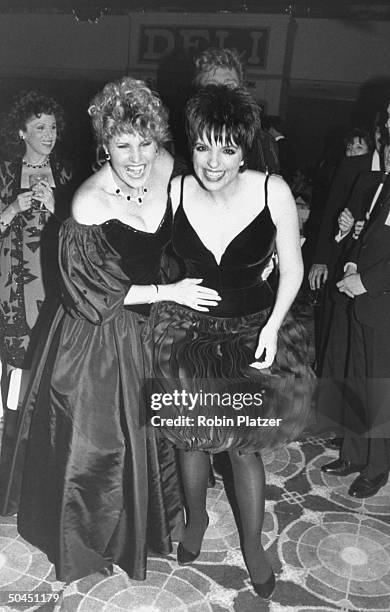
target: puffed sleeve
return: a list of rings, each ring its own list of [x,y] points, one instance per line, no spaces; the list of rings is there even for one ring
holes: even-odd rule
[[[121,257],[111,246],[106,239],[102,227],[98,225],[91,226],[79,224],[71,218],[64,222],[60,230],[59,251],[59,259],[62,281],[62,298],[66,309],[72,316],[85,319],[97,325],[110,321],[121,313],[124,307],[124,298],[131,285],[131,281],[121,268]]]

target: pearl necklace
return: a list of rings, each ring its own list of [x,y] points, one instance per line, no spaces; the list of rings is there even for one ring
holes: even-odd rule
[[[131,203],[136,203],[140,207],[143,203],[145,195],[147,192],[147,188],[143,187],[139,189],[137,189],[137,195],[125,195],[121,190],[118,186],[115,190],[115,194],[120,197],[126,199],[127,201]]]
[[[33,169],[40,169],[45,167],[49,165],[50,161],[49,157],[47,157],[47,159],[43,162],[39,164],[32,164],[28,162],[23,158],[22,163],[25,167]]]

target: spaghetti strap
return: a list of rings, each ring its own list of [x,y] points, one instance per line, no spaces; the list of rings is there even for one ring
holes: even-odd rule
[[[183,187],[184,179],[186,175],[185,173],[186,169],[181,161],[175,158],[174,162],[174,166],[172,172],[168,185],[167,191],[168,199],[168,205],[172,211],[173,207],[171,198],[172,180],[180,176],[181,176],[181,187],[179,207],[182,206],[183,192]]]
[[[272,174],[267,173],[264,185],[265,199],[265,207],[268,207],[268,182],[271,175]]]
[[[179,207],[183,208],[183,199],[184,183],[185,175],[182,175],[181,179],[180,196]]]

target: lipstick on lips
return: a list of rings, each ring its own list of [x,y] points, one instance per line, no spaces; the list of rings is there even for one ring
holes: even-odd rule
[[[143,165],[131,166],[126,166],[125,169],[127,174],[134,178],[140,178],[143,174],[146,168],[145,164],[141,164]]]
[[[204,175],[206,179],[213,182],[217,182],[222,179],[225,173],[224,171],[214,171],[206,169],[204,171]]]

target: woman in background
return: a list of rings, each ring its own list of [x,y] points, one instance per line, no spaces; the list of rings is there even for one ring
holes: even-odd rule
[[[16,409],[21,400],[28,379],[32,356],[44,324],[50,313],[58,304],[59,293],[58,280],[58,233],[61,219],[67,217],[72,193],[72,173],[70,167],[56,152],[56,145],[64,131],[64,120],[63,109],[54,99],[39,91],[29,91],[18,94],[2,126],[2,145],[7,154],[6,159],[0,161],[0,356],[2,363],[2,390],[3,406]],[[9,475],[9,463],[15,444],[15,427],[18,416],[17,411],[5,409],[2,442],[2,460],[0,470],[0,487],[4,487]],[[16,512],[17,504],[7,510]],[[0,511],[6,510],[0,503]]]
[[[69,209],[71,172],[70,168],[55,152],[55,146],[64,129],[63,109],[53,98],[36,91],[28,91],[20,94],[15,100],[7,116],[3,130],[4,145],[9,154],[6,161],[0,160],[0,352],[7,371],[13,368],[29,368],[34,346],[30,341],[35,329],[41,307],[46,297],[55,294],[58,287],[56,274],[57,270],[57,236],[59,225],[56,217],[64,218]]]

